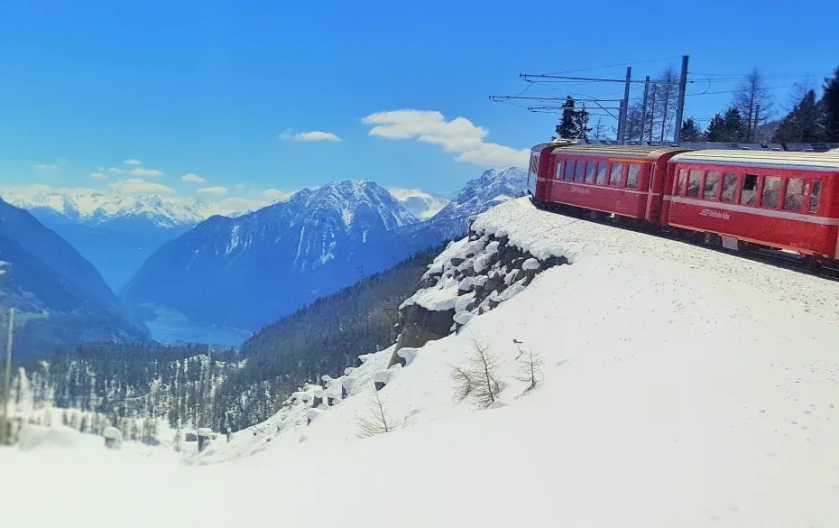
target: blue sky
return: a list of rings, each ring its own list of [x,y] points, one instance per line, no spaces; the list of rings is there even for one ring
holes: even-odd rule
[[[836,22],[839,10],[834,0],[807,1],[808,16],[794,16],[765,2],[711,0],[693,5],[686,16],[671,2],[604,2],[572,7],[525,1],[437,2],[242,1],[32,2],[3,2],[0,8],[0,174],[3,185],[42,184],[58,187],[122,188],[128,190],[165,186],[181,196],[216,187],[209,198],[258,197],[264,189],[289,191],[338,179],[371,178],[388,187],[421,187],[440,192],[454,191],[489,165],[515,162],[523,149],[550,137],[557,116],[488,101],[489,94],[516,94],[527,88],[518,73],[547,73],[632,63],[635,76],[656,75],[668,61],[678,64],[680,54],[691,54],[691,73],[742,75],[757,65],[777,92],[779,109],[785,105],[789,86],[808,73],[818,82],[839,65]],[[710,93],[688,98],[686,115],[710,119],[729,99],[736,81],[693,83],[688,93]],[[622,89],[612,84],[533,85],[527,93],[563,96],[569,92],[599,96]],[[621,77],[625,66],[578,72],[582,75]],[[299,134],[315,131],[332,134],[342,141],[322,135],[314,138]],[[185,174],[198,175],[204,182],[181,182]]]

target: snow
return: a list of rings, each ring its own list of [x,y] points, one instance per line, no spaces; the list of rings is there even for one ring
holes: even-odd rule
[[[449,200],[441,196],[419,189],[410,189],[392,188],[388,190],[408,211],[421,220],[427,220],[431,218],[450,202]]]
[[[378,395],[394,423],[408,425],[388,434],[359,440],[359,417],[370,416],[373,380],[386,371],[394,347],[366,355],[364,363],[332,383],[350,388],[347,399],[314,413],[304,404],[286,407],[263,424],[213,443],[201,454],[191,453],[178,465],[160,449],[108,451],[99,443],[63,449],[34,450],[0,449],[0,468],[15,479],[0,479],[0,495],[10,507],[2,519],[10,526],[110,526],[117,520],[124,527],[171,526],[233,527],[296,526],[313,522],[370,528],[449,526],[702,527],[748,527],[834,526],[839,516],[839,356],[835,353],[839,337],[839,284],[696,247],[535,210],[526,200],[510,200],[480,216],[473,227],[484,234],[505,232],[510,241],[543,261],[549,255],[565,256],[572,264],[547,269],[515,296],[488,313],[473,317],[459,334],[425,344],[405,368],[393,370]],[[475,338],[501,359],[498,376],[504,383],[497,408],[479,411],[453,397],[451,366],[464,365]],[[544,381],[533,391],[516,379],[518,349],[514,338],[544,358]],[[67,515],[81,504],[95,505],[95,515]],[[449,245],[462,249],[469,241]]]
[[[538,260],[534,258],[528,258],[522,265],[522,270],[538,270],[541,266]]]

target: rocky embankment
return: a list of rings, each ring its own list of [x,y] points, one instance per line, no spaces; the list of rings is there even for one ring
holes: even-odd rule
[[[489,311],[523,291],[538,274],[551,267],[568,263],[565,258],[553,256],[541,261],[527,251],[511,243],[506,236],[470,231],[468,237],[450,244],[433,262],[422,278],[419,290],[400,306],[400,334],[389,366],[401,363],[404,367],[409,350],[420,347],[430,340],[435,340],[457,332],[474,317]]]

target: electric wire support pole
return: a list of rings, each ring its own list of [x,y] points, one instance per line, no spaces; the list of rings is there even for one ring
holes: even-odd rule
[[[688,55],[684,55],[682,58],[680,81],[678,87],[678,99],[676,115],[676,121],[674,129],[674,143],[679,144],[681,143],[681,132],[684,109],[686,89],[689,57]]]
[[[622,109],[619,117],[618,128],[618,138],[619,144],[624,145],[625,143],[625,132],[628,112],[632,67],[627,67],[626,77],[623,100],[621,104]]]
[[[8,404],[10,388],[11,368],[12,345],[13,341],[14,315],[14,308],[9,308],[7,345],[5,367],[4,372],[2,402],[2,415],[0,415],[0,446],[9,443],[10,438],[8,438],[9,427],[8,412]]]
[[[643,145],[645,129],[647,112],[648,101],[650,78],[649,76],[646,76],[645,80],[643,100],[642,107],[642,116],[640,126],[640,131],[639,140]]]

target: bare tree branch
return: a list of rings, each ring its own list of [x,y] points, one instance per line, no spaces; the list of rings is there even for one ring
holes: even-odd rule
[[[480,341],[473,335],[471,346],[471,352],[467,357],[467,365],[463,367],[453,367],[451,375],[456,383],[457,398],[461,399],[467,399],[474,405],[480,408],[487,408],[493,405],[502,388],[497,376],[497,370],[501,363],[501,359],[490,353],[490,346]]]
[[[772,112],[773,98],[761,73],[755,67],[740,84],[733,95],[732,106],[738,109],[742,117],[746,122],[746,141],[764,139],[757,137],[756,132],[760,125],[768,120]]]
[[[531,350],[527,350],[520,358],[518,369],[515,379],[521,382],[529,384],[528,391],[536,388],[538,384],[542,382],[543,378],[542,368],[544,364],[544,359],[540,356]]]
[[[368,411],[370,416],[366,418],[358,418],[360,432],[356,434],[360,438],[367,438],[381,434],[391,432],[400,426],[388,414],[385,407],[385,403],[374,387],[373,394],[368,400]],[[408,425],[407,420],[401,427]]]

